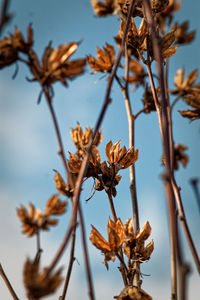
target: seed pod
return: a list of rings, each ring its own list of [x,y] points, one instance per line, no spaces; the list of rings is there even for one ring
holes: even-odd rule
[[[160,12],[165,9],[168,5],[169,4],[169,0],[151,0],[152,4],[152,9],[156,11],[156,12]]]

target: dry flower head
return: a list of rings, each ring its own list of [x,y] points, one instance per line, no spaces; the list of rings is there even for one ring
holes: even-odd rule
[[[57,218],[52,218],[52,216],[58,215],[62,215],[66,210],[67,201],[60,201],[58,195],[55,195],[51,197],[47,201],[44,213],[41,212],[40,209],[34,207],[33,203],[29,205],[29,211],[22,205],[17,209],[17,213],[20,220],[22,224],[22,233],[26,234],[30,237],[36,234],[41,230],[49,230],[50,226],[54,226],[57,224],[58,220]]]
[[[152,300],[152,297],[147,294],[144,290],[138,287],[134,286],[127,286],[129,287],[125,287],[121,292],[119,296],[115,297],[118,300]]]
[[[60,269],[52,274],[48,275],[46,273],[46,269],[43,269],[42,273],[41,271],[40,273],[39,266],[39,262],[35,261],[31,261],[30,259],[27,259],[24,266],[24,275],[23,273],[24,284],[27,291],[27,295],[28,299],[33,300],[40,299],[51,294],[55,293],[55,292],[62,282],[61,273],[61,269]]]
[[[94,74],[98,72],[108,73],[111,72],[113,66],[115,61],[115,51],[113,46],[107,43],[106,43],[105,47],[102,48],[104,49],[101,49],[97,47],[97,59],[92,56],[88,56],[87,59],[88,63],[93,70],[95,70],[91,73]]]

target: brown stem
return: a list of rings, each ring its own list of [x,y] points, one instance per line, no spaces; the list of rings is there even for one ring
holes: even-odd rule
[[[12,15],[8,14],[7,10],[8,12],[9,2],[11,1],[7,0],[4,0],[3,4],[2,5],[0,20],[0,36],[4,26],[10,21],[11,17],[11,16]]]
[[[120,86],[124,96],[127,116],[128,121],[129,137],[129,146],[130,148],[134,146],[134,134],[135,120],[135,116],[133,116],[130,100],[128,87],[129,69],[129,57],[127,47],[127,45],[125,45],[125,87]],[[139,221],[138,205],[136,189],[135,168],[135,164],[131,165],[129,169],[130,179],[130,185],[131,199],[133,211],[133,219],[135,232],[136,234],[138,233],[140,228]],[[136,273],[135,271],[134,281],[134,285],[139,286],[140,284],[140,280],[139,276],[140,272],[140,265],[137,261],[135,264]],[[138,112],[137,117],[140,113],[142,112]]]
[[[175,234],[176,248],[175,248],[177,255],[177,259],[179,270],[179,292],[180,300],[184,300],[186,299],[187,289],[187,280],[186,276],[188,275],[189,271],[189,267],[183,260],[183,256],[181,244],[181,239],[178,228],[178,224],[177,213],[175,216],[175,222],[174,226]],[[171,172],[174,177],[174,143],[172,125],[172,110],[177,101],[180,99],[180,96],[178,95],[170,106],[169,104],[168,81],[168,68],[169,64],[167,59],[167,61],[165,65],[165,89],[167,92],[166,97],[167,95],[167,102],[168,104],[167,108],[169,124],[169,128],[170,156],[171,160],[170,162]],[[173,190],[170,191],[173,205],[172,210],[176,211],[176,206],[174,194]]]
[[[61,295],[60,300],[65,300],[66,295],[70,279],[72,271],[73,264],[75,260],[74,254],[75,248],[76,231],[76,229],[74,229],[72,233],[71,244],[70,257],[67,273],[65,280],[62,296]]]
[[[83,218],[81,207],[79,202],[79,204],[78,210],[79,216],[81,229],[82,243],[84,251],[83,250],[84,256],[87,276],[89,288],[89,295],[91,300],[95,300],[94,290],[93,285],[91,271],[89,261],[87,245],[86,240],[86,236],[84,228],[85,228]]]
[[[1,264],[0,265],[0,275],[4,281],[11,295],[14,300],[19,300],[19,299],[16,294],[12,286],[5,273]]]
[[[165,87],[164,81],[163,66],[162,57],[160,48],[156,32],[154,19],[152,13],[150,2],[149,0],[144,0],[143,2],[145,14],[147,21],[151,27],[151,31],[154,55],[155,59],[157,63],[157,67],[160,84],[161,94],[161,101],[159,101],[160,106],[159,108],[155,100],[158,117],[161,135],[163,146],[163,150],[166,161],[166,175],[169,176],[174,195],[176,200],[179,212],[181,223],[183,226],[186,237],[192,254],[198,271],[200,272],[200,263],[198,255],[190,233],[186,220],[182,203],[180,195],[179,189],[175,180],[173,172],[171,169],[171,165],[170,148],[169,123],[167,107],[168,106]]]
[[[126,286],[128,285],[127,276],[127,268],[124,261],[124,258],[122,249],[120,249],[120,254],[117,254],[118,259],[119,257],[120,263],[120,269],[124,284]],[[117,217],[113,201],[111,192],[110,189],[107,193],[108,197],[111,210],[112,214],[112,215],[114,222],[117,222]]]
[[[195,194],[198,207],[200,213],[200,193],[198,187],[198,179],[196,178],[194,178],[190,180],[190,182],[193,188]]]
[[[117,217],[113,201],[111,192],[110,189],[107,193],[109,201],[109,203],[112,215],[114,222],[118,221],[117,220]]]

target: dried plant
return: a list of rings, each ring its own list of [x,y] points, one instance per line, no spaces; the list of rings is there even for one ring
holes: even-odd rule
[[[53,48],[51,42],[45,47],[41,60],[34,48],[34,31],[31,24],[27,28],[27,39],[22,34],[19,28],[15,28],[14,32],[0,40],[0,70],[17,63],[24,63],[28,68],[32,77],[29,81],[37,81],[42,89],[37,102],[44,96],[51,115],[58,144],[58,152],[66,175],[62,176],[62,170],[55,170],[54,183],[58,193],[49,198],[43,212],[33,204],[29,204],[29,210],[22,204],[16,211],[22,226],[22,233],[29,237],[36,236],[37,250],[34,260],[29,258],[24,262],[24,283],[28,299],[33,300],[40,299],[56,292],[61,286],[62,281],[65,277],[59,300],[65,300],[70,281],[75,253],[77,225],[80,225],[89,295],[90,300],[95,300],[93,283],[87,247],[88,238],[86,235],[80,200],[80,195],[85,181],[92,178],[94,183],[92,188],[94,197],[95,191],[104,192],[107,197],[112,217],[107,222],[107,239],[92,225],[89,241],[104,255],[104,264],[109,270],[109,263],[118,261],[124,287],[115,299],[122,300],[151,300],[151,296],[141,288],[142,282],[141,264],[150,260],[154,249],[154,241],[146,242],[151,234],[151,227],[148,220],[141,229],[140,224],[136,180],[135,165],[140,158],[135,145],[135,123],[140,115],[156,112],[162,141],[163,153],[162,157],[163,171],[162,177],[167,198],[171,254],[171,299],[186,299],[186,284],[188,271],[181,245],[180,223],[183,229],[198,272],[200,273],[200,259],[187,222],[179,187],[174,174],[181,166],[187,166],[190,157],[185,153],[187,146],[175,143],[173,135],[172,110],[180,98],[193,109],[179,111],[182,116],[191,120],[200,119],[200,84],[196,82],[198,75],[197,68],[185,77],[183,67],[176,72],[174,79],[174,88],[168,87],[168,78],[169,58],[178,54],[178,48],[193,41],[196,31],[188,31],[189,22],[177,23],[174,18],[181,5],[181,1],[169,0],[108,0],[100,1],[92,0],[91,3],[95,14],[99,17],[113,16],[117,15],[120,20],[120,25],[114,36],[115,46],[106,42],[102,49],[97,46],[97,59],[91,55],[78,59],[71,58],[79,47],[80,42],[70,42]],[[53,104],[53,85],[58,82],[69,88],[69,81],[84,73],[86,64],[92,69],[92,74],[107,73],[107,85],[105,99],[94,129],[88,126],[84,131],[79,123],[71,131],[71,138],[75,148],[75,152],[69,152],[68,158],[65,154],[61,133]],[[115,79],[124,97],[128,123],[129,147],[120,147],[120,135],[117,142],[102,143],[103,129],[100,129],[106,111],[111,101],[111,90]],[[40,272],[42,252],[40,241],[40,231],[46,231],[58,224],[58,216],[62,217],[66,210],[69,198],[71,202],[71,210],[68,206],[69,222],[65,236],[50,264]],[[117,190],[125,169],[129,169],[131,202],[133,211],[124,223],[116,210],[113,197],[117,197]],[[67,246],[71,241],[71,246],[69,263],[66,276],[61,268],[54,271]],[[129,89],[130,84],[135,89],[141,89],[143,95],[141,99],[142,109],[133,114],[135,109]],[[0,32],[11,16],[7,13],[8,1],[4,1],[0,24]],[[14,300],[18,298],[2,267],[0,272]],[[193,180],[192,184],[199,204],[198,182]],[[157,67],[157,75],[153,74],[152,67],[154,63]],[[105,149],[103,154],[99,149],[101,142]],[[105,218],[102,218],[102,225],[105,225]],[[66,199],[60,201],[60,195]],[[106,160],[101,158],[106,155]]]

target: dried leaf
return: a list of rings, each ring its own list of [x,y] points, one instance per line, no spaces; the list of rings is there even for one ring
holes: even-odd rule
[[[181,110],[183,111],[179,111],[183,117],[187,118],[193,121],[193,120],[200,119],[200,110],[186,110],[188,111]]]

